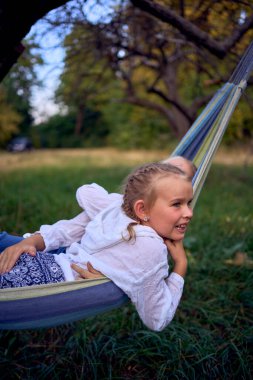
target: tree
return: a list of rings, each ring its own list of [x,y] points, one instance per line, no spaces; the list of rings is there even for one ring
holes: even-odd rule
[[[234,2],[229,0],[215,1],[207,0],[187,2],[172,0],[163,0],[155,1],[145,0],[115,1],[114,14],[109,18],[92,23],[87,21],[87,16],[82,10],[83,2],[78,1],[70,3],[64,19],[64,12],[60,11],[61,17],[56,12],[49,17],[53,28],[63,22],[65,27],[67,21],[79,26],[83,25],[84,37],[82,42],[79,46],[79,51],[69,44],[68,55],[73,60],[74,55],[70,50],[83,57],[83,62],[89,62],[90,52],[85,58],[82,54],[82,50],[93,49],[90,43],[92,33],[94,41],[99,36],[100,49],[99,57],[110,66],[118,79],[125,83],[125,92],[124,101],[142,107],[151,108],[164,115],[176,136],[181,138],[196,117],[200,107],[208,101],[215,91],[218,84],[226,80],[252,36],[252,6],[250,1]],[[76,65],[76,79],[72,78],[72,85],[76,80],[76,84],[85,83],[85,81],[80,79],[81,64]],[[86,83],[91,80],[86,70]],[[87,101],[87,93],[83,93],[83,100]],[[66,70],[69,79],[70,70]],[[80,103],[80,110],[85,106]],[[65,89],[69,88],[66,81]],[[71,92],[72,97],[77,94]],[[92,97],[90,92],[88,98]]]
[[[61,115],[57,114],[53,116],[47,121],[36,126],[33,130],[33,137],[37,144],[38,148],[40,146],[54,148],[61,148],[66,147],[70,148],[75,147],[94,147],[104,146],[107,133],[107,129],[105,123],[101,122],[101,114],[90,109],[86,109],[84,120],[85,129],[84,127],[79,135],[75,135],[73,132],[73,125],[75,125],[76,114],[72,113],[69,113],[65,115]]]
[[[11,137],[13,134],[18,132],[18,125],[20,121],[20,117],[16,111],[6,102],[5,93],[3,88],[1,85],[0,90],[0,147],[4,147],[6,143]]]
[[[220,83],[227,80],[238,59],[252,36],[252,21],[251,15],[247,17],[250,9],[250,5],[238,3],[231,5],[231,1],[211,2],[206,0],[201,2],[193,1],[187,7],[182,0],[179,6],[179,1],[160,1],[158,7],[164,9],[161,5],[166,3],[170,13],[181,20],[180,29],[158,20],[149,14],[131,6],[126,2],[119,8],[117,13],[110,22],[102,24],[96,26],[103,38],[102,46],[104,55],[117,76],[125,83],[125,94],[124,101],[139,106],[153,109],[165,116],[175,135],[179,138],[183,136],[197,116],[199,109],[210,99]],[[197,35],[201,35],[201,30],[204,36],[209,36],[209,44],[198,46]],[[195,33],[190,42],[185,36],[189,32],[190,24]],[[227,41],[223,48],[223,53],[217,54],[222,40]],[[228,55],[223,64],[219,57]],[[241,45],[234,46],[239,40]],[[149,2],[150,7],[155,2]]]
[[[37,47],[31,41],[25,40],[26,48],[23,54],[4,79],[2,83],[5,93],[6,102],[20,115],[18,128],[20,133],[28,134],[31,126],[33,122],[31,101],[32,95],[32,87],[39,84],[36,72],[35,67],[44,63],[41,57],[38,53],[34,54],[33,49]]]
[[[60,85],[56,94],[56,99],[66,105],[71,113],[76,112],[76,120],[74,134],[77,136],[81,135],[82,129],[85,129],[84,122],[86,109],[90,113],[90,108],[95,110],[97,102],[103,103],[107,95],[108,87],[113,79],[112,73],[109,69],[106,61],[101,53],[101,40],[98,29],[94,32],[95,27],[91,24],[83,24],[82,26],[78,25],[74,26],[70,34],[65,38],[64,45],[66,53],[64,69],[60,79]]]
[[[252,3],[249,1],[240,2],[226,1],[210,1],[192,2],[188,7],[184,0],[178,2],[178,9],[174,9],[170,1],[170,6],[166,5],[166,1],[156,2],[152,0],[131,0],[131,3],[135,6],[160,20],[176,28],[188,40],[192,42],[197,46],[203,47],[211,53],[219,58],[224,58],[236,45],[248,31],[248,30],[253,28],[253,22]],[[229,18],[229,29],[231,33],[227,34],[226,38],[222,40],[214,37],[201,27],[208,20],[208,16],[215,7],[217,11],[226,12],[232,16],[235,11],[235,18]],[[193,12],[188,18],[187,15],[190,7],[196,12],[197,17],[193,17]],[[200,23],[194,23],[198,20]],[[221,17],[219,21],[223,21]]]

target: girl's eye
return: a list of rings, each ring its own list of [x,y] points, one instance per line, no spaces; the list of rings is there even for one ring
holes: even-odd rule
[[[176,202],[171,206],[176,207],[180,207],[180,202]]]

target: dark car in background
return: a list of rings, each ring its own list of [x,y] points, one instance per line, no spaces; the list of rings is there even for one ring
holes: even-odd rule
[[[7,150],[10,152],[21,152],[28,151],[32,150],[33,146],[31,140],[27,137],[16,137],[12,139],[7,146]]]

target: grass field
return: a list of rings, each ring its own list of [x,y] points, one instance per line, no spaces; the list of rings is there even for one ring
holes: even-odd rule
[[[129,305],[115,311],[72,324],[43,330],[5,331],[0,333],[0,379],[98,379],[199,379],[252,380],[253,344],[253,212],[252,204],[253,170],[252,156],[247,155],[245,151],[220,150],[216,158],[195,209],[195,214],[185,240],[189,266],[183,298],[174,320],[162,333],[154,333],[144,327],[133,307]],[[75,189],[84,183],[97,182],[110,191],[117,191],[121,181],[133,166],[141,163],[166,157],[165,152],[119,152],[115,150],[80,150],[36,151],[26,154],[16,154],[0,153],[0,169],[1,173],[0,190],[0,229],[19,234],[37,229],[42,223],[52,223],[57,220],[74,216],[79,210],[75,200]]]

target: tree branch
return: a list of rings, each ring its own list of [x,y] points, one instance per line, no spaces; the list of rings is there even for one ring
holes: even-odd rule
[[[165,95],[162,91],[153,87],[149,89],[148,92],[158,95],[160,98],[164,100],[168,103],[172,105],[180,111],[191,124],[193,121],[192,117],[190,116],[185,107],[184,107],[180,104],[174,100]]]
[[[228,50],[232,48],[241,38],[247,31],[247,30],[253,26],[253,15],[247,18],[244,23],[240,25],[234,30],[233,34],[222,43],[210,37],[210,35],[199,28],[191,22],[183,17],[178,15],[172,10],[160,4],[156,3],[152,0],[131,0],[133,5],[150,14],[162,21],[171,25],[178,29],[187,39],[193,42],[197,45],[201,46],[208,50],[211,53],[219,58],[224,58],[226,55]]]
[[[146,99],[137,97],[133,95],[134,96],[127,96],[126,98],[122,98],[120,101],[135,105],[149,109],[152,109],[160,113],[165,115],[169,122],[172,128],[175,135],[175,136],[179,135],[176,127],[175,126],[175,122],[174,118],[172,114],[167,107],[161,105],[153,102]]]

